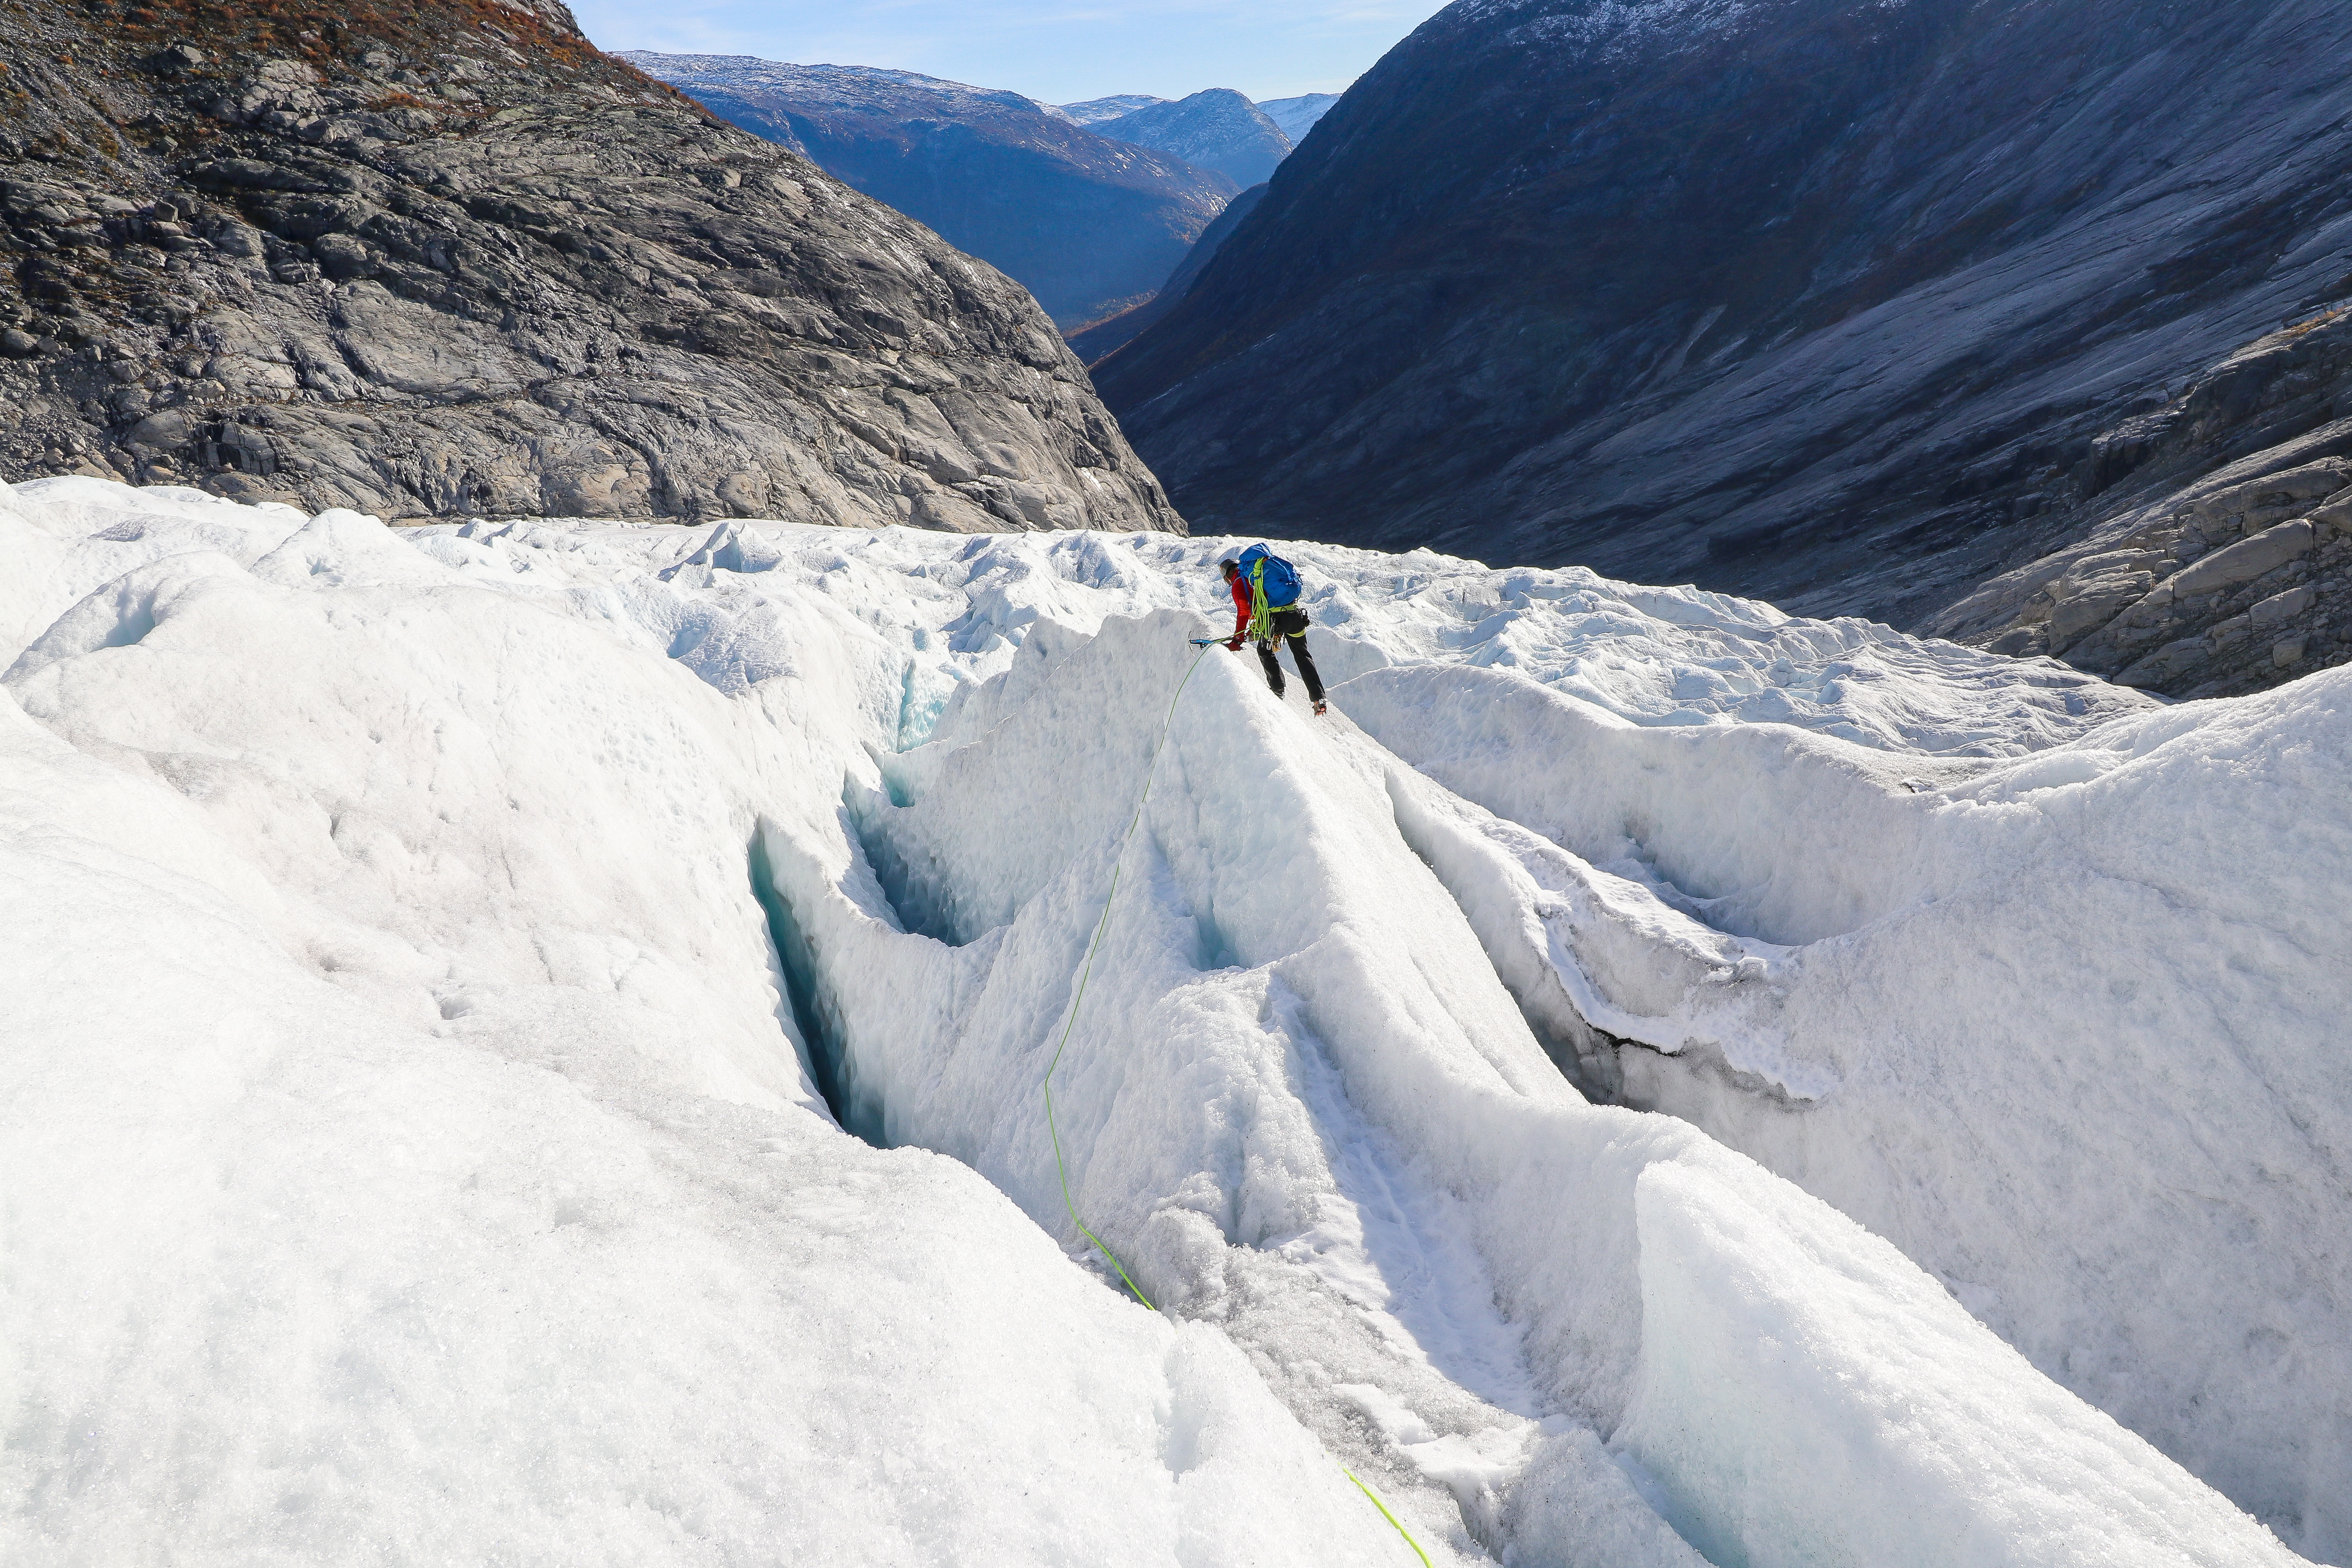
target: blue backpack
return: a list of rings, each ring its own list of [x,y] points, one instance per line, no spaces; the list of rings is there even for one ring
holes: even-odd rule
[[[1302,584],[1296,568],[1288,562],[1272,553],[1264,543],[1253,545],[1239,557],[1238,563],[1242,575],[1251,582],[1262,604],[1271,612],[1295,607],[1302,594]]]

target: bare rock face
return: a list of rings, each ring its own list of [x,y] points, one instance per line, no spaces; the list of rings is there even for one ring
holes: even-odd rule
[[[2011,654],[2050,654],[2119,682],[2187,698],[2240,694],[2352,659],[2352,308],[2339,308],[2258,340],[2214,364],[2161,406],[2124,420],[2092,442],[2076,483],[2087,494],[2051,518],[2070,542],[1985,584],[1931,621],[1932,631]]]
[[[0,478],[74,470],[410,518],[460,513],[785,518],[951,529],[1182,528],[1049,323],[1020,287],[788,152],[730,128],[585,42],[561,5],[439,0],[394,11],[290,4],[226,16],[186,0],[121,11],[83,0],[28,0],[0,43],[0,208],[10,269],[0,286]]]

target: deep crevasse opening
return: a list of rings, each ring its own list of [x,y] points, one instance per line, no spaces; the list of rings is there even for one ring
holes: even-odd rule
[[[1078,1205],[1157,1299],[1222,1326],[1264,1366],[1321,1365],[1274,1386],[1346,1460],[1423,1490],[1422,1520],[1449,1493],[1473,1547],[1507,1556],[1578,1550],[1530,1519],[1523,1487],[1577,1516],[1646,1517],[1640,1492],[1718,1561],[1927,1560],[1916,1531],[1923,1512],[1981,1536],[1988,1513],[2029,1521],[1984,1560],[2074,1560],[2125,1528],[2177,1539],[2187,1516],[2065,1520],[2049,1479],[2091,1474],[2126,1451],[2163,1468],[2152,1451],[2041,1380],[1890,1247],[1681,1127],[1580,1103],[1545,1063],[1454,899],[1398,829],[1402,765],[1367,740],[1273,702],[1250,671],[1213,662],[1177,708],[1142,827],[1118,863],[1122,883],[1059,1100]],[[879,1085],[896,1134],[964,1159],[1072,1246],[1033,1089],[1068,1001],[1155,735],[1156,695],[1184,678],[1181,620],[1118,624],[1024,673],[1019,702],[972,693],[987,721],[959,725],[902,771],[927,783],[865,822],[898,858],[923,863],[959,907],[1009,917],[961,949],[898,931],[841,889],[863,876],[863,845],[803,846],[787,880],[861,1070]],[[1940,1402],[1937,1441],[1828,1468],[1788,1457],[1791,1424],[1814,1446],[1874,1448],[1884,1398]],[[1795,1233],[1772,1268],[1736,1271],[1721,1253],[1723,1226]],[[1800,1325],[1806,1352],[1764,1378],[1748,1365],[1762,1314]],[[1933,1378],[1857,1396],[1852,1383],[1892,1342]],[[1884,1465],[1905,1473],[1901,1501],[1881,1514],[1854,1504],[1855,1476]],[[1984,1389],[1998,1380],[2048,1423],[1985,1421]],[[1003,831],[1039,790],[1055,807],[1027,830]],[[1456,1255],[1434,1268],[1414,1256],[1440,1235]],[[1667,1561],[1682,1545],[1655,1531],[1638,1550]],[[1234,964],[1202,970],[1204,928]],[[1341,1372],[1328,1364],[1354,1331],[1361,1358]],[[2007,1498],[2025,1451],[2033,1499]],[[1753,1422],[1717,1419],[1747,1389]],[[1584,1211],[1570,1221],[1553,1208],[1570,1192]],[[1880,1292],[1904,1301],[1889,1332]],[[1598,1466],[1604,1439],[1625,1463]]]
[[[1113,979],[1075,1036],[1067,1104],[1080,1206],[1181,1310],[1216,1326],[1308,1431],[1398,1497],[1434,1547],[1536,1562],[1675,1560],[1662,1513],[1721,1561],[2095,1561],[2116,1541],[2160,1540],[2141,1560],[2244,1561],[2267,1550],[2227,1505],[2027,1368],[1892,1248],[1676,1122],[1578,1103],[1528,1033],[1547,968],[1567,1003],[1684,1059],[1706,1055],[1817,1109],[1848,1100],[1853,1064],[1805,1058],[1812,1034],[1767,1028],[1807,963],[1827,963],[1937,879],[1861,867],[1811,894],[1673,838],[1692,807],[1655,794],[1619,815],[1625,852],[1574,838],[1570,819],[1611,824],[1590,800],[1484,813],[1397,759],[1450,776],[1385,723],[1390,750],[1275,706],[1243,664],[1214,653],[1183,709],[1106,940]],[[1069,1246],[1034,1089],[1094,920],[1185,626],[1103,619],[1211,598],[1213,542],[932,539],[807,531],[436,530],[394,540],[362,519],[279,520],[250,548],[214,502],[68,547],[60,569],[85,592],[156,564],[136,637],[104,599],[10,677],[45,724],[151,752],[160,739],[127,723],[219,628],[335,613],[370,635],[395,688],[415,616],[500,628],[465,647],[526,649],[551,621],[582,629],[501,698],[478,689],[506,651],[416,685],[508,752],[607,683],[606,718],[549,752],[598,790],[674,756],[670,791],[611,816],[683,836],[719,923],[645,921],[633,955],[535,904],[506,921],[566,984],[677,1005],[661,973],[733,974],[736,1072],[767,1073],[793,1033],[869,1092],[883,1142],[952,1152]],[[2095,683],[1992,691],[2025,719],[1969,717],[2002,666],[1939,687],[1927,645],[1573,574],[1492,574],[1453,562],[1315,551],[1318,624],[1339,629],[1326,670],[1358,678],[1339,708],[1375,720],[1374,690],[1417,658],[1517,668],[1472,681],[1618,701],[1661,734],[1749,702],[1874,742],[1906,799],[1990,772],[1904,751],[1926,734],[1988,753],[2088,730]],[[350,910],[329,977],[394,1001],[417,985],[398,952],[446,943],[352,900],[401,864],[341,808],[317,897]],[[629,931],[653,876],[633,843],[607,838],[609,868],[520,857],[502,817],[486,837],[522,889],[610,876],[598,929]],[[432,986],[439,1026],[496,1042],[518,983],[461,959]],[[1535,712],[1502,739],[1616,778],[1631,744],[1574,745]],[[2027,762],[2005,775],[2011,795],[2079,801],[2114,768]],[[1197,1446],[1180,1411],[1151,1439],[1181,1496]],[[746,837],[762,847],[787,924],[746,895]],[[442,811],[463,811],[501,763],[436,779]],[[174,528],[198,530],[222,560],[194,574],[171,567]],[[1810,799],[1800,758],[1785,805],[1747,819],[1760,833]],[[1779,732],[1729,724],[1681,733],[1750,748]],[[934,697],[942,703],[930,743],[895,753]],[[210,784],[205,810],[242,832],[235,795]],[[727,820],[704,846],[694,819],[716,797]],[[1683,681],[1674,660],[1716,660],[1710,681]],[[684,731],[640,734],[644,717],[674,711]],[[1267,1497],[1328,1497],[1296,1474]]]
[[[1061,1131],[1081,1212],[1116,1244],[1148,1291],[1167,1309],[1217,1322],[1255,1352],[1300,1415],[1362,1475],[1425,1496],[1395,1500],[1423,1532],[1502,1551],[1513,1538],[1507,1504],[1534,1452],[1576,1426],[1547,1412],[1455,1200],[1415,1176],[1395,1140],[1355,1110],[1297,975],[1242,966],[1269,914],[1239,885],[1222,900],[1188,892],[1189,854],[1166,848],[1169,820],[1152,815],[1120,864],[1120,891],[1059,1081]],[[861,1080],[876,1084],[892,1137],[951,1153],[982,1170],[1078,1253],[1086,1249],[1064,1211],[1043,1119],[1042,1074],[1065,1018],[1157,731],[1141,700],[1129,702],[1136,721],[1054,768],[1060,722],[1015,712],[987,728],[988,741],[913,763],[932,791],[860,819],[835,845],[774,851]],[[876,841],[893,860],[920,862],[957,908],[1011,911],[1009,921],[953,948],[900,927],[858,890]],[[1107,692],[1066,690],[1069,662],[1091,663],[1105,687],[1150,687],[1138,646],[1181,646],[1182,623],[1161,620],[1110,661],[1081,643],[1041,696],[1053,713],[1086,708]],[[1583,1430],[1583,1512],[1622,1517],[1635,1533],[1647,1511]],[[1056,809],[1025,828],[974,835],[974,819],[1005,816],[1003,784],[1043,779]],[[1200,805],[1177,776],[1217,762],[1178,742],[1160,760],[1179,822]],[[1258,850],[1318,826],[1286,798],[1265,817]],[[1198,673],[1203,703],[1229,708],[1246,690],[1222,663]],[[1681,1548],[1654,1519],[1640,1560],[1680,1561]],[[1513,1068],[1538,1087],[1551,1073],[1523,1054]],[[1268,856],[1265,876],[1280,883],[1293,869]],[[1456,944],[1454,963],[1481,965],[1476,950]]]
[[[848,1069],[839,1021],[828,1007],[811,950],[786,897],[778,890],[764,828],[753,835],[746,849],[747,872],[752,891],[764,918],[769,943],[774,958],[782,1016],[789,1017],[801,1060],[819,1098],[837,1125],[869,1144],[885,1147],[881,1109],[858,1096]]]
[[[1785,729],[1645,731],[1553,690],[1485,672],[1394,668],[1350,686],[1348,710],[1446,790],[1398,788],[1401,818],[1463,904],[1529,1016],[1571,1030],[1583,1019],[1642,1047],[1612,1052],[1628,1103],[1685,1118],[1893,1240],[2037,1364],[2325,1558],[2352,1549],[2352,1447],[2336,1392],[2352,1377],[2346,1280],[2332,1245],[2351,1191],[2338,1153],[2352,1138],[2352,1084],[2330,1039],[2344,1001],[2336,891],[2352,859],[2352,827],[2322,800],[2352,741],[2342,682],[2324,678],[2241,703],[2189,705],[2115,721],[2074,742],[2019,760],[1905,759]]]
[[[789,650],[744,634],[706,670],[766,671],[740,704],[668,655],[678,602],[652,562],[551,543],[509,573],[497,551],[451,551],[477,581],[373,524],[76,485],[97,514],[0,504],[1,584],[41,590],[5,634],[41,651],[10,670],[0,721],[0,939],[11,1005],[0,1011],[0,1184],[11,1196],[5,1324],[11,1496],[0,1552],[12,1561],[449,1559],[758,1562],[789,1540],[863,1562],[1210,1563],[1376,1560],[1396,1539],[1215,1331],[1132,1311],[1081,1277],[1026,1217],[966,1168],[915,1149],[876,1151],[841,1134],[812,1102],[744,851],[761,813],[833,817],[841,764],[896,693],[855,659],[856,624],[809,600],[793,608],[826,634]],[[87,585],[170,565],[199,542],[215,559],[156,578],[152,627],[110,644]]]

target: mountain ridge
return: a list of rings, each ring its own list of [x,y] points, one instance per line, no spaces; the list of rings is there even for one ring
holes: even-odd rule
[[[1124,94],[1054,106],[1076,123],[1090,126],[1102,121],[1118,118],[1140,109],[1170,100],[1146,94]]]
[[[1242,93],[1229,89],[1209,89],[1175,101],[1150,104],[1117,118],[1097,121],[1089,127],[1097,134],[1150,147],[1202,167],[1217,170],[1244,188],[1265,182],[1291,151],[1291,142],[1276,123]]]
[[[958,248],[983,258],[1030,289],[1060,328],[1072,331],[1117,313],[1151,294],[1239,186],[1223,174],[1076,124],[1062,111],[1012,92],[879,68],[800,65],[746,57],[684,56],[635,50],[624,58],[685,91],[732,124],[797,151],[855,188],[925,224]]]

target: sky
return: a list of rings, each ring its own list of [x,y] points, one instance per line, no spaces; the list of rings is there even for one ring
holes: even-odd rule
[[[1124,93],[1175,98],[1213,87],[1233,88],[1259,101],[1313,92],[1339,92],[1412,28],[1443,7],[1442,0],[572,0],[573,12],[591,38],[607,51],[643,48],[681,53],[743,54],[786,61],[898,68],[1060,103]]]

